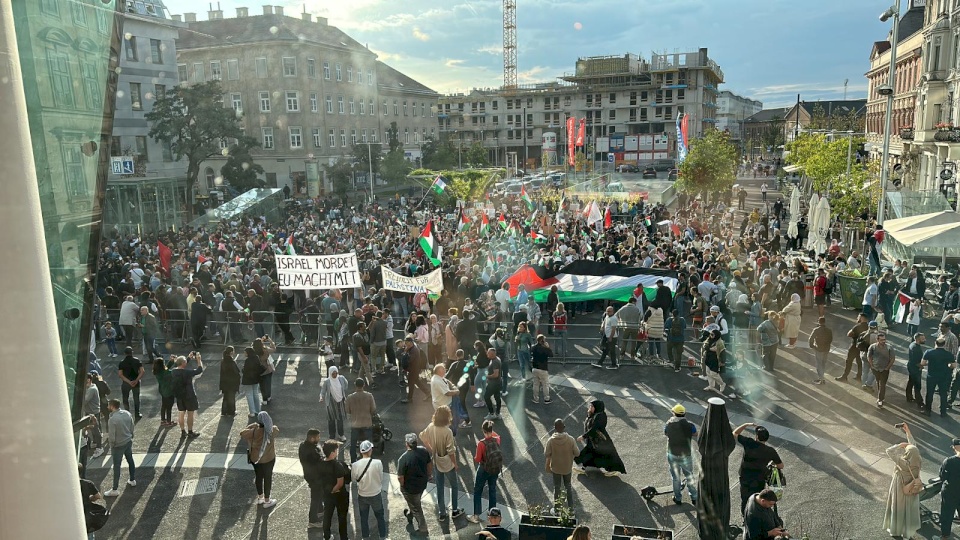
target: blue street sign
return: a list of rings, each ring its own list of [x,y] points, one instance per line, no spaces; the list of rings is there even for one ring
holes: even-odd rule
[[[615,163],[615,154],[613,153],[608,153],[608,159],[607,159],[609,163]]]
[[[111,159],[112,172],[113,174],[124,175],[131,175],[135,172],[133,159],[128,157],[116,157]]]

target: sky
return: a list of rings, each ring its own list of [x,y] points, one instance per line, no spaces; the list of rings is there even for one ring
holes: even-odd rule
[[[634,54],[649,60],[652,53],[691,52],[706,46],[709,57],[720,65],[726,79],[720,88],[764,102],[764,108],[787,106],[796,102],[798,92],[805,101],[844,98],[844,81],[848,81],[847,98],[864,98],[867,86],[864,74],[869,68],[869,56],[873,42],[886,39],[891,24],[878,22],[878,15],[889,6],[884,0],[517,0],[518,82],[523,83],[548,82],[573,71],[577,57]],[[466,92],[473,88],[494,88],[502,85],[502,0],[269,0],[283,7],[286,15],[298,16],[303,10],[321,16],[378,54],[379,59],[441,93]],[[198,12],[198,19],[205,20],[207,3],[188,0],[164,0],[170,13]],[[235,7],[248,7],[251,15],[262,13],[263,0],[219,0],[225,17],[235,17]]]

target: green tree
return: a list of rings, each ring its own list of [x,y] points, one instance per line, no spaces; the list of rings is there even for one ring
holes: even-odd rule
[[[731,189],[736,177],[736,171],[739,161],[737,147],[729,140],[729,134],[718,130],[709,130],[703,137],[693,140],[685,160],[680,164],[678,178],[675,185],[678,190],[688,193],[700,192],[706,194]]]
[[[787,145],[786,162],[800,166],[804,175],[812,180],[813,190],[826,195],[831,205],[831,213],[845,220],[850,220],[859,217],[865,209],[870,210],[876,207],[879,200],[879,160],[873,160],[866,166],[852,162],[850,176],[846,174],[848,149],[851,144],[855,148],[863,142],[862,138],[854,137],[853,141],[838,137],[831,142],[825,134],[805,134]]]
[[[785,144],[784,133],[784,127],[785,123],[783,119],[776,119],[769,122],[767,126],[764,127],[760,135],[761,139],[761,143],[765,148],[769,147],[774,149]]]
[[[392,152],[396,150],[401,148],[402,146],[399,140],[399,130],[396,122],[391,122],[387,132],[388,139],[388,143],[389,151]]]
[[[187,178],[193,182],[197,182],[201,163],[212,156],[223,153],[219,143],[224,139],[235,139],[238,145],[249,149],[260,145],[255,138],[244,135],[239,116],[232,108],[224,107],[222,89],[218,80],[192,85],[181,85],[173,87],[163,96],[157,99],[151,111],[144,116],[151,126],[149,136],[156,141],[169,143],[176,160],[187,158]]]
[[[393,182],[398,183],[403,181],[413,168],[410,162],[405,158],[403,150],[398,148],[389,152],[383,160],[381,167],[381,177],[387,182]]]
[[[811,112],[811,119],[807,128],[814,130],[862,132],[864,127],[864,118],[858,115],[856,110],[852,109],[845,112],[832,113],[828,115],[827,112],[820,103],[816,103]]]
[[[347,193],[353,190],[353,176],[354,168],[351,160],[341,157],[337,161],[330,165],[323,165],[326,174],[331,183],[333,191],[340,199],[346,199]]]
[[[378,143],[364,144],[358,143],[353,146],[352,151],[353,160],[358,171],[370,173],[370,162],[372,157],[372,170],[374,174],[379,173],[383,158],[381,152],[383,147]]]
[[[451,146],[448,141],[443,141],[431,138],[429,138],[421,145],[422,155],[421,166],[426,169],[439,170],[450,169],[456,166],[457,162],[457,158],[456,149]]]
[[[250,153],[248,147],[237,144],[230,147],[226,163],[221,169],[221,176],[232,186],[242,192],[250,189],[263,187],[266,184],[257,176],[265,173],[263,167],[256,163]]]
[[[468,149],[465,156],[465,161],[470,164],[471,167],[485,167],[489,166],[488,152],[481,141],[476,141]]]

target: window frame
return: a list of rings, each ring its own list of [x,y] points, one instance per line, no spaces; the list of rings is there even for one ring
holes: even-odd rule
[[[220,60],[210,60],[211,76],[211,80],[215,80],[222,81],[223,79],[222,64]]]
[[[259,111],[262,113],[268,113],[272,112],[271,96],[269,91],[258,91],[258,95]],[[266,107],[263,105],[266,104]]]
[[[295,56],[291,57],[285,56],[281,57],[282,73],[283,78],[293,78],[297,77],[297,57]],[[288,67],[292,67],[292,72],[288,72]],[[292,64],[288,65],[288,61],[292,61]]]
[[[239,59],[229,59],[226,61],[227,65],[227,80],[240,80],[240,64]]]
[[[291,113],[297,113],[301,112],[299,101],[299,91],[284,91],[284,98],[285,102],[286,112]]]
[[[276,145],[275,140],[274,131],[273,127],[261,127],[261,145],[264,150],[274,150]],[[267,137],[269,137],[270,143],[268,145],[267,141]]]
[[[131,105],[131,111],[143,111],[143,99],[142,84],[139,82],[129,82],[129,94]],[[135,98],[135,93],[136,95],[136,101]]]
[[[290,145],[291,150],[303,149],[303,134],[302,127],[298,126],[288,126],[288,134]],[[299,140],[299,144],[295,145],[295,137]],[[298,130],[295,135],[294,130]]]
[[[268,59],[265,57],[256,57],[255,60],[255,70],[256,78],[263,79],[267,79],[269,74],[268,69]],[[262,75],[261,72],[261,66],[262,68]]]
[[[163,44],[162,40],[150,38],[150,42],[151,62],[154,64],[163,64]]]

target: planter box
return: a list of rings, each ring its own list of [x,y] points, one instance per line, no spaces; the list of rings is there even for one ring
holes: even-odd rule
[[[543,524],[532,524],[529,514],[522,514],[519,526],[518,540],[566,540],[571,535],[576,524],[576,519],[573,525],[568,527],[560,526],[558,518],[551,516],[543,516]]]
[[[674,536],[672,530],[628,526],[620,525],[613,525],[612,540],[630,540],[631,538],[638,537],[643,539],[658,540],[673,540]]]
[[[858,278],[842,275],[838,275],[842,304],[843,308],[858,309],[862,309],[862,305],[863,295],[866,288],[867,278]]]

